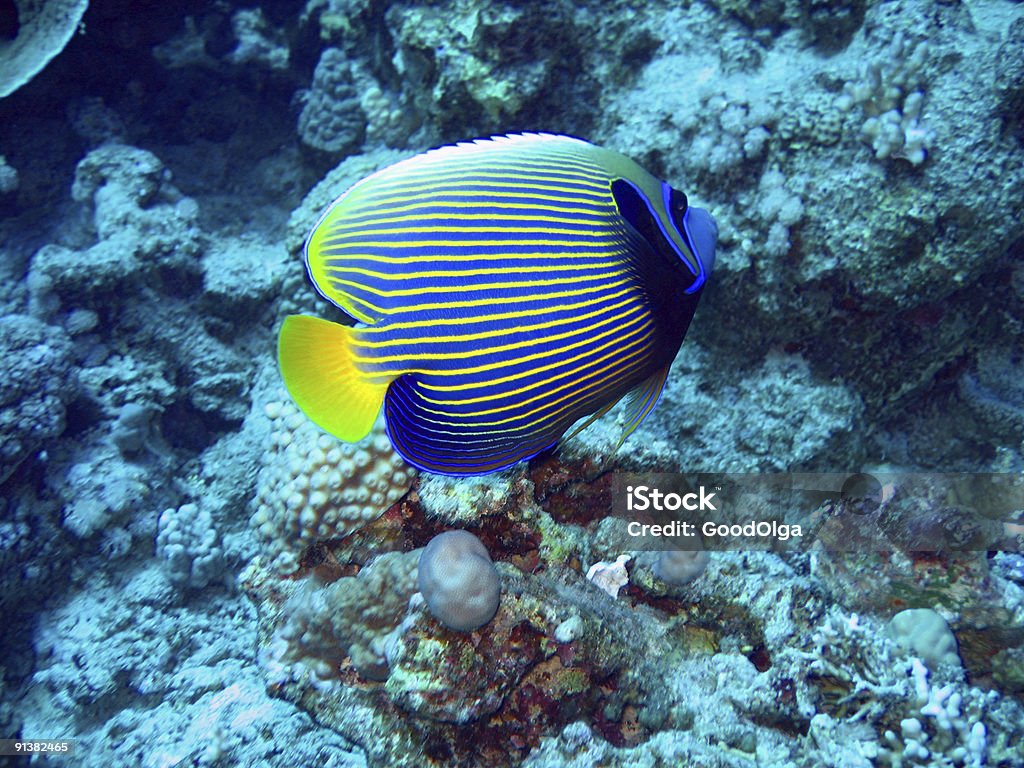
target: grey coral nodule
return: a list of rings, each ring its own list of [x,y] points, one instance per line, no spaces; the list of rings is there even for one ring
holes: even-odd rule
[[[501,591],[500,577],[483,543],[474,535],[466,531],[454,530],[442,533],[432,538],[420,555],[418,574],[419,588],[432,615],[441,623],[453,630],[467,632],[480,628],[489,622],[497,612]]]

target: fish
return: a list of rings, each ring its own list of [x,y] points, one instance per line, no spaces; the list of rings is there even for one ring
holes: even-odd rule
[[[556,447],[571,427],[589,417],[570,437],[627,397],[628,410],[621,444],[655,408],[714,264],[718,228],[708,210],[689,206],[686,195],[653,176],[626,156],[573,136],[524,132],[438,147],[384,168],[356,183],[328,207],[307,237],[304,249],[306,271],[318,293],[345,313],[347,325],[304,314],[284,319],[278,338],[278,362],[284,384],[295,403],[322,430],[350,443],[366,437],[383,409],[386,432],[395,451],[419,470],[456,477],[495,473]]]

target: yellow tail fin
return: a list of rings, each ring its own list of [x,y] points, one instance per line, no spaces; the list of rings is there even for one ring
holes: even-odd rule
[[[354,365],[351,342],[354,329],[314,317],[294,315],[285,318],[278,340],[278,357],[282,378],[291,397],[313,422],[329,433],[348,442],[358,441],[368,434],[380,411],[389,382],[375,383],[368,380]]]

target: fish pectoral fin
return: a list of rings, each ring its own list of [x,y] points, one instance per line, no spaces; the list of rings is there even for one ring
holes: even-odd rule
[[[354,443],[368,434],[379,413],[390,381],[373,382],[355,367],[352,345],[354,329],[315,317],[292,315],[285,319],[278,338],[278,361],[285,386],[297,405],[320,428],[342,440]]]
[[[670,364],[654,373],[627,394],[627,419],[623,433],[615,448],[616,451],[654,409],[659,400],[670,370]]]

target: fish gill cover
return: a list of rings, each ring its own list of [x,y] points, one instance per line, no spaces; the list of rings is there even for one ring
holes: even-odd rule
[[[78,765],[624,766],[637,764],[1014,766],[1024,763],[1024,567],[1020,492],[1024,455],[1024,148],[1024,8],[1008,0],[806,3],[528,2],[324,0],[161,4],[92,0],[68,37],[68,15],[44,37],[46,65],[32,76],[10,54],[42,4],[0,2],[0,72],[21,71],[0,100],[0,608],[4,615],[0,722],[0,751],[75,749],[35,763]],[[392,448],[387,409],[354,444],[324,433],[289,400],[274,350],[287,315],[351,321],[319,298],[303,264],[303,244],[331,203],[360,180],[435,147],[486,136],[537,133],[584,137],[666,181],[717,222],[716,264],[669,375],[642,389],[639,410],[615,408],[555,449],[479,478],[420,472]],[[467,530],[487,553],[501,586],[497,612],[480,628],[453,630],[419,593],[419,553],[438,533]],[[696,509],[713,528],[695,551],[674,509],[614,511],[664,501]],[[652,529],[676,524],[671,548]]]

